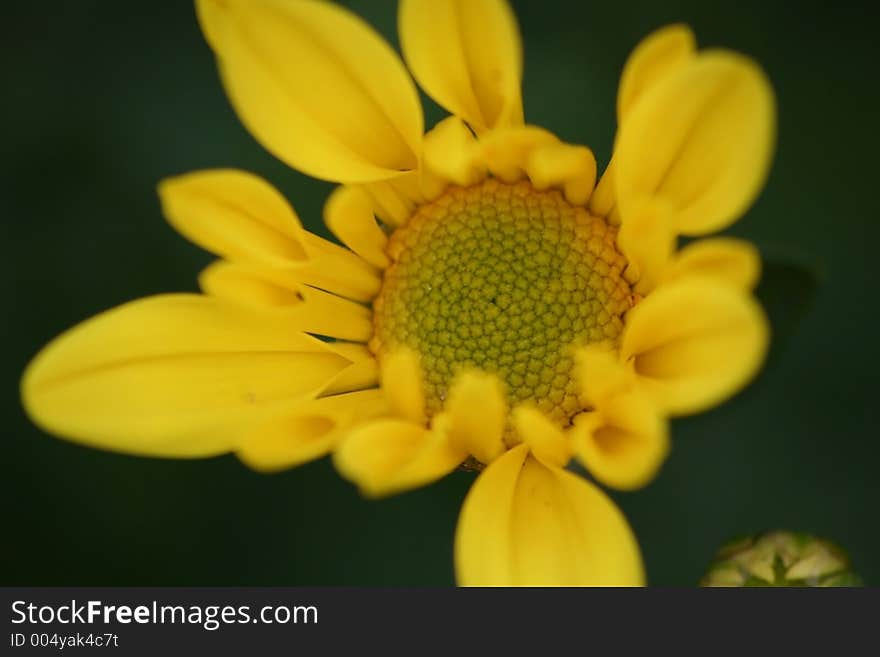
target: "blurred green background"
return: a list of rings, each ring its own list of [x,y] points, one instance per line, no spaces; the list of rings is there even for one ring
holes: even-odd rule
[[[1,584],[270,584],[451,585],[452,538],[458,509],[473,476],[460,472],[431,487],[376,503],[365,501],[323,461],[273,476],[256,475],[230,457],[193,461],[150,460],[88,449],[45,435],[28,422],[18,403],[18,377],[31,356],[54,335],[93,314],[135,297],[166,291],[195,290],[195,275],[211,258],[175,234],[161,218],[154,187],[162,177],[205,167],[237,166],[261,173],[288,194],[307,226],[321,233],[321,206],[330,186],[291,171],[264,151],[238,123],[221,90],[212,56],[200,35],[191,5],[183,1],[136,3],[84,0],[6,4],[2,29],[2,223],[3,364],[0,403],[3,425]],[[722,45],[751,54],[765,66],[778,94],[780,131],[777,157],[767,188],[753,209],[730,232],[757,242],[772,262],[763,290],[778,336],[769,364],[748,391],[715,411],[674,423],[674,451],[655,483],[638,493],[614,494],[638,534],[653,585],[693,585],[720,544],[733,535],[775,527],[815,532],[842,543],[869,584],[880,582],[880,550],[876,363],[877,140],[876,19],[865,5],[772,2],[768,0],[596,3],[555,0],[515,1],[525,42],[525,106],[528,120],[594,149],[601,165],[608,161],[613,137],[616,81],[628,51],[649,31],[671,21],[693,25],[702,45]],[[396,45],[395,2],[348,2]],[[429,125],[442,115],[429,105]]]

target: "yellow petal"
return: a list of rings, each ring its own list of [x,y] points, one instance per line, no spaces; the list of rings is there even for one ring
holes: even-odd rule
[[[326,225],[343,243],[371,264],[379,268],[388,267],[389,261],[384,251],[388,240],[386,235],[376,222],[370,198],[364,190],[350,186],[339,186],[328,198],[324,208],[324,217]]]
[[[165,180],[158,186],[164,212],[170,223],[182,234],[204,248],[228,260],[276,269],[274,280],[315,286],[361,301],[371,300],[380,287],[380,279],[375,268],[350,251],[304,230],[292,208],[278,191],[263,179],[243,171],[231,170],[207,170]]]
[[[631,367],[620,361],[619,355],[616,351],[599,344],[594,344],[576,350],[576,374],[581,394],[587,405],[592,406],[600,405],[608,398],[618,394],[632,390],[636,385],[636,379]]]
[[[617,239],[620,250],[626,257],[628,263],[625,275],[628,281],[634,284],[635,290],[641,294],[646,294],[652,291],[666,271],[672,258],[676,240],[673,224],[673,215],[668,205],[659,199],[643,199],[633,205],[622,224]]]
[[[695,39],[690,29],[685,25],[676,24],[660,28],[641,41],[628,58],[622,74],[618,92],[617,105],[618,125],[622,124],[625,116],[645,92],[671,73],[686,65],[695,55]],[[592,213],[602,217],[611,218],[616,205],[613,158],[609,163],[594,192],[590,198],[589,208]],[[615,219],[612,223],[618,223]]]
[[[300,286],[296,280],[273,268],[241,263],[234,263],[220,260],[212,263],[199,274],[199,285],[206,294],[234,302],[259,308],[280,308],[289,307],[302,303],[302,297],[298,291]]]
[[[707,276],[746,291],[751,290],[756,286],[760,278],[761,262],[759,251],[753,245],[745,241],[726,237],[718,237],[699,240],[691,243],[677,253],[664,275],[664,280],[674,280],[690,276]]]
[[[333,457],[335,466],[342,476],[357,484],[363,494],[373,497],[386,495],[428,484],[444,476],[456,468],[466,457],[465,453],[453,447],[442,429],[429,430],[420,425],[402,420],[388,419],[373,421],[350,432],[335,450]]]
[[[460,586],[501,586],[515,584],[514,573],[515,546],[512,534],[513,501],[519,476],[529,452],[529,445],[522,444],[508,451],[482,471],[467,494],[459,516],[454,545],[456,579]]]
[[[417,355],[409,348],[400,348],[389,354],[384,358],[381,364],[381,374],[382,386],[388,400],[393,413],[414,423],[425,423],[425,401],[422,387],[423,383],[421,368]]]
[[[486,177],[486,166],[478,143],[471,132],[458,116],[451,116],[438,123],[426,136],[424,155],[425,167],[434,174],[461,186],[470,186]]]
[[[642,487],[651,481],[668,455],[669,441],[667,424],[654,405],[645,395],[634,391],[607,397],[595,411],[582,414],[576,418],[574,428],[571,432],[573,444],[580,459],[598,481],[608,486],[626,490]]]
[[[524,443],[528,445],[535,457],[547,466],[563,467],[570,461],[572,450],[568,440],[560,428],[537,409],[529,406],[519,406],[513,410],[512,419],[515,428]]]
[[[455,541],[455,564],[458,583],[465,586],[503,586],[518,585],[559,586],[640,585],[645,581],[637,543],[623,515],[599,489],[579,477],[559,468],[549,468],[529,456],[528,445],[520,445],[490,464],[479,476],[466,497],[458,522]]]
[[[528,159],[526,171],[533,185],[538,189],[545,189],[553,187],[561,188],[568,202],[574,205],[585,205],[589,199],[596,183],[597,167],[595,158],[591,150],[583,146],[559,143],[560,144],[548,144],[535,149]]]
[[[323,391],[323,394],[332,395],[375,388],[379,388],[379,370],[378,363],[374,357],[366,355],[357,359],[335,376]]]
[[[316,395],[351,362],[316,339],[296,331],[283,313],[258,313],[208,297],[193,295],[165,295],[132,302],[92,318],[53,341],[29,364],[22,381],[23,404],[36,423],[52,432],[90,445],[139,454],[186,457],[221,453],[234,448],[244,431],[270,413]]]
[[[371,301],[381,288],[381,280],[377,270],[355,254],[350,251],[310,233],[304,231],[302,237],[308,256],[306,261],[290,265],[283,270],[303,283],[316,287],[359,301]]]
[[[614,159],[612,158],[598,182],[590,197],[588,206],[591,213],[597,216],[608,219],[616,205],[614,177]]]
[[[468,371],[456,378],[450,390],[445,409],[449,419],[449,438],[452,443],[464,452],[471,454],[482,463],[488,464],[500,455],[504,450],[503,434],[507,417],[507,408],[501,384],[495,376],[480,372]]]
[[[696,45],[694,36],[688,25],[674,24],[659,29],[642,40],[636,47],[628,58],[621,76],[617,101],[618,124],[622,124],[624,117],[646,90],[654,86],[661,80],[681,68],[693,59],[696,53]]]
[[[182,234],[200,246],[230,261],[276,270],[271,274],[272,281],[283,286],[312,285],[360,301],[370,301],[379,290],[380,280],[376,270],[354,253],[304,230],[292,208],[278,191],[263,179],[243,171],[219,169],[197,172],[164,180],[158,187],[164,213],[170,223]],[[253,288],[253,280],[245,285]]]
[[[294,410],[257,426],[246,435],[236,451],[238,457],[248,466],[259,471],[272,472],[301,464],[328,454],[338,441],[354,424],[382,414],[387,408],[380,390],[365,390],[358,392],[330,396],[304,402]]]
[[[415,206],[414,200],[405,194],[398,183],[419,176],[418,171],[391,181],[379,181],[365,184],[358,186],[370,199],[375,214],[388,225],[394,227],[403,225],[413,213]]]
[[[290,311],[291,325],[303,326],[302,330],[310,333],[337,339],[366,343],[373,334],[372,312],[365,306],[312,287],[304,286],[300,290],[303,303]]]
[[[290,323],[291,329],[342,340],[366,342],[373,334],[371,314],[366,306],[312,287],[294,284],[284,272],[270,268],[221,261],[211,265],[202,272],[199,279],[203,290],[208,294],[266,312],[283,313]]]
[[[708,278],[691,277],[660,286],[628,313],[621,343],[621,358],[632,365],[640,383],[662,407],[674,414],[696,413],[719,403],[739,390],[756,374],[766,354],[769,337],[769,328],[763,312],[758,303],[744,292]]]
[[[723,229],[737,219],[753,201],[763,185],[770,165],[775,139],[775,106],[772,88],[760,68],[748,58],[727,51],[705,51],[684,66],[668,75],[647,90],[628,114],[619,132],[615,147],[615,178],[617,202],[624,224],[634,204],[645,198],[662,198],[672,206],[676,231],[686,235],[701,235]]]
[[[374,388],[378,388],[380,382],[378,361],[372,352],[365,344],[332,340],[328,342],[322,341],[323,346],[329,351],[345,358],[350,364],[337,374],[322,391],[322,395],[332,395]]]
[[[344,183],[386,179],[417,168],[424,122],[417,92],[402,63],[386,42],[361,19],[334,4],[307,0],[197,0],[197,8],[202,29],[217,58],[225,89],[242,122],[269,151],[291,166],[315,177]]]
[[[405,60],[422,88],[438,103],[467,122],[478,132],[522,123],[521,81],[522,77],[522,56],[520,38],[514,14],[505,0],[402,0],[399,6],[399,32]]]
[[[292,208],[275,188],[258,176],[240,170],[220,169],[195,172],[163,180],[158,189],[163,211],[167,219],[177,231],[200,246],[224,258],[282,265],[305,260],[307,256],[301,240],[302,226]]]
[[[394,188],[397,193],[407,200],[412,209],[424,203],[426,199],[422,187],[422,171],[417,171],[388,180],[384,183]]]

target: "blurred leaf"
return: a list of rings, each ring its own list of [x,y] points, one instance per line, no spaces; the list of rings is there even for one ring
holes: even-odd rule
[[[768,315],[772,330],[772,342],[769,360],[775,360],[783,352],[788,341],[796,331],[801,321],[806,317],[813,305],[820,282],[820,275],[816,267],[800,262],[764,256],[762,278],[755,293]]]

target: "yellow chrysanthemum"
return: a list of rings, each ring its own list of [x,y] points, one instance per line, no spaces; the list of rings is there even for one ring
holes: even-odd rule
[[[592,151],[523,122],[521,45],[514,15],[503,0],[402,0],[398,23],[404,59],[423,90],[453,114],[425,134],[417,90],[396,53],[360,19],[332,4],[310,0],[198,0],[198,16],[233,106],[249,131],[278,158],[311,176],[341,183],[327,202],[324,220],[345,248],[306,232],[283,197],[261,178],[238,170],[203,171],[164,181],[159,189],[165,216],[182,234],[222,258],[199,277],[204,295],[164,295],[136,301],[93,318],[55,340],[31,363],[22,381],[24,403],[35,421],[51,432],[97,447],[168,457],[198,457],[234,451],[250,467],[272,472],[332,453],[337,469],[368,495],[379,496],[428,483],[461,466],[481,471],[464,503],[455,539],[456,574],[460,584],[642,584],[643,572],[637,544],[622,514],[596,486],[565,468],[576,456],[599,482],[624,490],[642,486],[654,476],[668,453],[667,417],[704,410],[736,392],[755,374],[766,352],[767,323],[751,292],[759,276],[759,257],[750,245],[728,238],[703,239],[677,250],[678,236],[699,237],[725,228],[747,209],[765,180],[774,141],[774,100],[769,83],[751,59],[723,50],[697,51],[691,31],[676,24],[643,40],[625,65],[618,98],[618,129],[613,158],[598,184]]]

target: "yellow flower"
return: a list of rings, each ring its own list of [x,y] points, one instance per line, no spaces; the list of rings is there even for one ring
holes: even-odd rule
[[[697,51],[689,28],[677,24],[654,33],[638,46],[624,68],[618,99],[618,130],[612,162],[596,185],[596,161],[588,147],[564,143],[546,130],[523,123],[521,45],[514,15],[503,0],[402,0],[398,23],[404,59],[423,90],[452,114],[425,134],[417,89],[396,53],[360,19],[332,4],[310,0],[198,0],[198,16],[232,104],[247,129],[278,158],[311,176],[341,183],[326,202],[325,222],[345,248],[306,232],[283,196],[259,177],[237,170],[202,171],[164,181],[159,189],[165,216],[183,235],[221,257],[199,277],[203,295],[163,295],[133,302],[93,318],[53,341],[30,364],[21,387],[30,417],[47,430],[88,445],[146,455],[191,458],[233,452],[258,471],[279,470],[331,453],[339,471],[368,495],[379,496],[429,483],[461,466],[481,471],[464,503],[457,529],[454,564],[459,584],[642,584],[644,579],[638,546],[624,517],[599,488],[565,468],[577,457],[599,482],[624,490],[651,481],[668,453],[667,417],[714,406],[746,384],[763,361],[768,339],[766,320],[750,293],[760,274],[756,249],[726,237],[698,240],[677,251],[678,236],[700,237],[727,227],[748,208],[764,182],[774,146],[774,95],[764,75],[750,59],[724,50]]]

